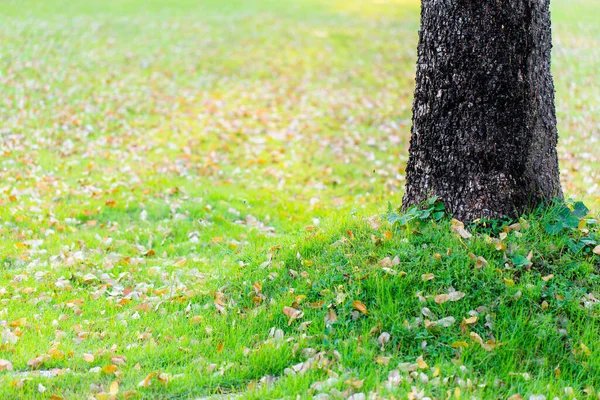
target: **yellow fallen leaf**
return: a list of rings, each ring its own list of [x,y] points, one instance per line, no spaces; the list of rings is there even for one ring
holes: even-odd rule
[[[197,324],[201,323],[202,319],[202,317],[198,315],[191,317],[190,319],[190,323],[193,324]]]
[[[352,379],[348,379],[345,383],[350,386],[351,386],[356,389],[360,389],[363,385],[364,384],[364,380]]]
[[[549,275],[542,277],[542,280],[546,282],[552,279],[554,276],[553,274],[549,274]]]
[[[481,344],[483,343],[483,340],[480,335],[475,332],[470,332],[470,337],[477,342]]]
[[[423,281],[427,281],[431,280],[435,278],[435,275],[431,273],[426,273],[428,274],[423,274],[421,277]]]
[[[451,347],[456,348],[460,348],[460,347],[464,348],[468,348],[468,344],[466,342],[462,341],[456,341],[451,344]]]
[[[581,341],[580,346],[581,351],[585,356],[589,357],[591,354],[591,352],[589,348],[582,342]]]
[[[117,366],[113,364],[109,364],[101,369],[102,372],[106,374],[109,374],[114,373],[118,371],[118,367]]]
[[[507,249],[507,245],[505,243],[498,241],[495,244],[495,249],[499,251],[503,251]]]
[[[153,372],[149,374],[137,385],[140,387],[146,387],[150,386],[152,378],[156,375],[157,375],[157,372]]]
[[[513,279],[510,279],[504,278],[504,281],[507,286],[511,287],[515,285],[515,283]]]
[[[388,365],[391,359],[390,357],[386,357],[381,355],[379,355],[375,358],[375,362],[380,365]]]
[[[468,318],[463,321],[467,324],[473,324],[477,321],[477,317],[475,316]]]
[[[358,300],[354,300],[352,304],[353,308],[359,311],[364,314],[366,314],[368,311],[366,307],[362,302]]]
[[[89,353],[84,353],[82,357],[83,357],[84,361],[88,362],[89,363],[93,363],[95,359],[94,355]]]
[[[138,395],[138,392],[134,390],[129,390],[123,393],[123,398],[127,400],[128,399],[135,397]]]
[[[416,360],[417,365],[419,369],[428,369],[429,367],[427,363],[424,360],[422,356],[419,356]]]
[[[109,389],[109,393],[111,396],[115,396],[118,394],[119,390],[119,382],[115,381],[111,383]]]
[[[465,229],[464,224],[464,223],[456,219],[452,219],[451,222],[451,229],[455,232],[459,234],[462,238],[467,239],[471,238],[472,234]]]
[[[158,381],[164,385],[166,387],[169,381],[169,375],[166,373],[159,373],[157,376]]]
[[[65,354],[60,350],[53,348],[49,350],[48,354],[54,359],[63,359],[65,356]]]

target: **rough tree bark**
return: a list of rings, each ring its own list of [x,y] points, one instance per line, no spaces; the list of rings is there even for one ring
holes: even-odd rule
[[[415,93],[413,107],[413,121],[406,190],[403,200],[403,207],[419,203],[434,195],[438,196],[456,218],[467,220],[513,216],[552,198],[562,198],[556,149],[557,138],[553,83],[550,69],[551,35],[549,0],[422,0]]]

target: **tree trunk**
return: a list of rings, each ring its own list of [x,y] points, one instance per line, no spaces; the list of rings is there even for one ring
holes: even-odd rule
[[[434,195],[438,197],[455,217],[462,220],[514,216],[552,198],[562,198],[556,149],[557,136],[553,83],[550,69],[551,39],[549,0],[422,0],[415,93],[406,190],[403,200],[403,207],[417,204]]]

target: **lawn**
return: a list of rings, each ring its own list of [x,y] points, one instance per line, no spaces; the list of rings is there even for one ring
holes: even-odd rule
[[[567,195],[583,201],[593,211],[587,215],[580,203],[526,216],[516,226],[514,221],[471,225],[472,238],[445,217],[438,219],[416,212],[403,219],[392,212],[400,204],[407,159],[418,28],[418,2],[410,0],[104,0],[3,0],[0,5],[0,337],[0,398],[168,398],[173,399],[238,394],[243,398],[325,397],[360,399],[361,393],[389,397],[507,398],[515,394],[582,397],[600,391],[600,256],[592,253],[600,241],[596,219],[600,203],[600,3],[595,0],[553,0],[554,47],[553,51],[562,185]]]

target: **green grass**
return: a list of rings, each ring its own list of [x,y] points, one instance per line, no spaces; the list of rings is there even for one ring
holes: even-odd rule
[[[600,391],[597,338],[600,327],[594,298],[600,298],[599,258],[591,253],[592,244],[577,252],[568,246],[599,234],[589,215],[588,225],[551,235],[544,230],[551,214],[526,216],[530,227],[508,233],[505,250],[495,250],[498,233],[483,229],[471,239],[459,240],[447,219],[393,227],[382,219],[377,230],[365,219],[400,203],[408,148],[419,4],[409,0],[358,1],[124,0],[101,1],[23,0],[0,3],[0,116],[0,359],[11,361],[13,371],[0,371],[0,398],[105,398],[118,381],[118,398],[191,398],[236,392],[247,398],[289,397],[352,391],[402,397],[416,387],[430,397],[507,397],[515,393],[565,396],[567,386],[580,398],[588,386]],[[583,199],[596,213],[600,204],[599,93],[600,26],[595,19],[600,9],[593,0],[554,0],[554,72],[557,92],[562,180],[567,195]],[[414,325],[426,306],[438,318],[453,316],[457,322],[442,329]],[[462,300],[437,305],[429,296],[448,292],[451,287],[466,294]],[[489,352],[469,336],[470,331],[500,344]],[[390,267],[407,275],[386,273],[378,262],[397,256],[401,264]],[[283,306],[300,308],[305,316],[288,324]],[[403,381],[397,386],[385,387],[389,372],[398,369]],[[289,371],[312,356],[314,363],[303,375]],[[408,371],[421,355],[426,363],[413,378]],[[486,258],[488,264],[477,269],[469,253]],[[471,311],[479,312],[475,324],[460,327]],[[376,340],[383,331],[391,335],[383,350]],[[352,304],[356,299],[366,306],[368,314],[357,313]],[[327,327],[324,319],[331,308],[338,321]],[[531,267],[518,264],[532,251]],[[146,387],[137,385],[152,373],[165,374],[153,376]],[[39,356],[42,364],[34,368],[27,363]],[[426,273],[436,274],[431,282],[420,279]]]

